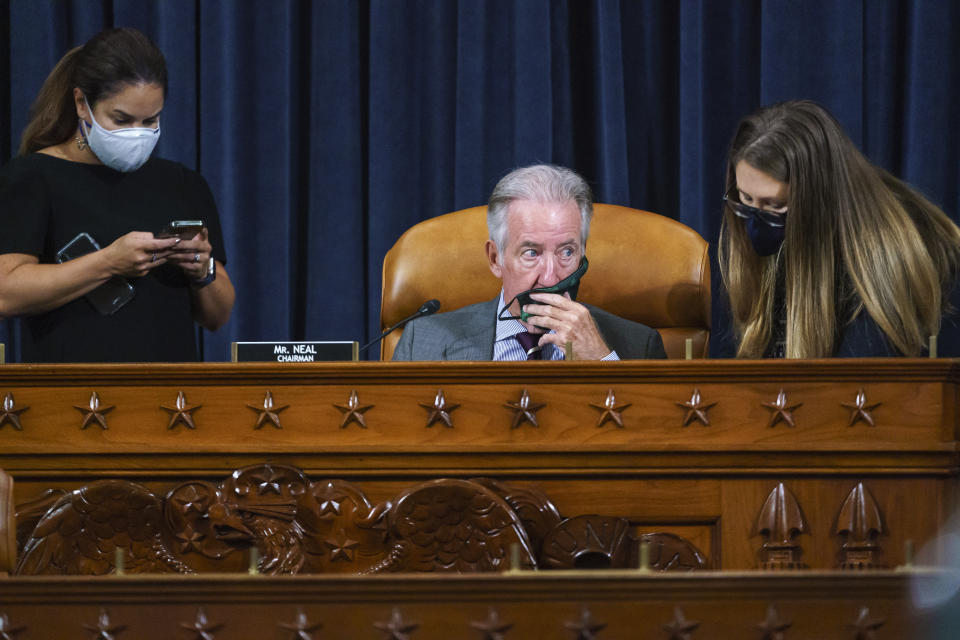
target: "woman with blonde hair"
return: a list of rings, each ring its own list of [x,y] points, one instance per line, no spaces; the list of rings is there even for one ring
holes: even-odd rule
[[[939,355],[955,355],[960,335],[955,310],[960,248],[960,229],[937,207],[898,178],[871,164],[858,150],[833,117],[822,107],[810,101],[789,101],[763,108],[740,121],[729,152],[719,253],[722,278],[728,293],[738,343],[737,356],[747,358],[775,357],[804,358],[925,355],[930,336],[939,336]]]
[[[145,35],[129,27],[105,30],[67,53],[50,73],[34,103],[18,155],[0,175],[0,316],[22,316],[21,361],[32,362],[190,361],[198,359],[195,323],[212,330],[224,325],[230,314],[236,294],[223,266],[226,262],[218,212],[208,185],[200,175],[177,163],[151,156],[160,133],[160,119],[167,91],[167,72],[163,55]]]

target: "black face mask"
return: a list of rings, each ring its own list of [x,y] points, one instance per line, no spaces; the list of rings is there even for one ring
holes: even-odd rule
[[[745,228],[755,252],[760,256],[766,257],[775,254],[780,249],[785,237],[785,226],[775,226],[770,224],[758,216],[752,216],[744,220]]]
[[[520,316],[505,315],[515,300],[519,302],[521,309],[528,304],[540,304],[530,298],[530,294],[537,293],[553,293],[561,295],[568,293],[571,300],[575,300],[579,288],[580,280],[587,270],[588,262],[584,255],[578,268],[569,276],[552,286],[532,289],[519,293],[507,303],[500,311],[498,315],[498,320],[516,319],[525,322],[531,315],[522,311]],[[546,331],[548,329],[537,327]]]
[[[785,238],[786,212],[767,211],[742,203],[728,192],[723,199],[726,205],[730,207],[735,216],[743,220],[746,232],[756,253],[760,256],[766,257],[777,253]]]

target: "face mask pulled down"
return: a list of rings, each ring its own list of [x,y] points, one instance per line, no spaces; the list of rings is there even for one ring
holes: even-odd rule
[[[112,130],[106,130],[98,124],[88,103],[87,108],[93,125],[89,125],[80,118],[80,129],[86,143],[97,157],[104,165],[121,172],[131,172],[140,168],[149,158],[159,138],[161,128],[135,127]]]

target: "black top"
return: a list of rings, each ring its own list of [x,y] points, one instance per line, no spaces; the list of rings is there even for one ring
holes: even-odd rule
[[[887,337],[864,307],[852,321],[841,327],[833,357],[893,357],[902,355],[890,342]],[[944,302],[944,312],[941,319],[941,326],[937,344],[937,357],[960,357],[960,283],[958,283]],[[782,291],[775,293],[775,313],[771,340],[763,357],[783,358],[784,354],[786,314]],[[850,312],[843,312],[840,317],[849,317]],[[926,348],[922,355],[927,355]]]
[[[0,174],[0,254],[15,253],[36,255],[41,263],[55,263],[56,252],[81,232],[86,232],[103,248],[130,231],[158,231],[172,220],[195,219],[205,221],[214,258],[225,265],[226,261],[218,212],[208,185],[199,174],[175,162],[153,158],[135,172],[123,173],[102,165],[73,162],[36,153],[14,159]],[[189,287],[184,271],[168,263],[139,278],[129,280],[136,290],[133,299],[111,316],[100,315],[83,296],[52,311],[24,318],[21,334],[21,359],[25,362],[105,362],[194,361],[198,359]]]
[[[863,309],[855,319],[843,329],[835,356],[840,357],[881,357],[901,355],[891,343],[867,311]],[[937,343],[937,357],[960,357],[960,303],[960,283],[953,288],[948,299],[944,300],[944,312],[941,318],[941,325]],[[927,355],[927,348],[922,355]]]

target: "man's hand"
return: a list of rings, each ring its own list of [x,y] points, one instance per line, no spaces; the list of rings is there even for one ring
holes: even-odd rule
[[[574,358],[578,360],[600,360],[612,352],[603,339],[588,309],[583,305],[571,300],[565,295],[545,293],[533,293],[530,298],[544,304],[529,304],[522,309],[530,315],[525,324],[554,330],[555,334],[545,333],[539,342],[540,346],[551,343],[562,349],[568,341],[572,343]]]

